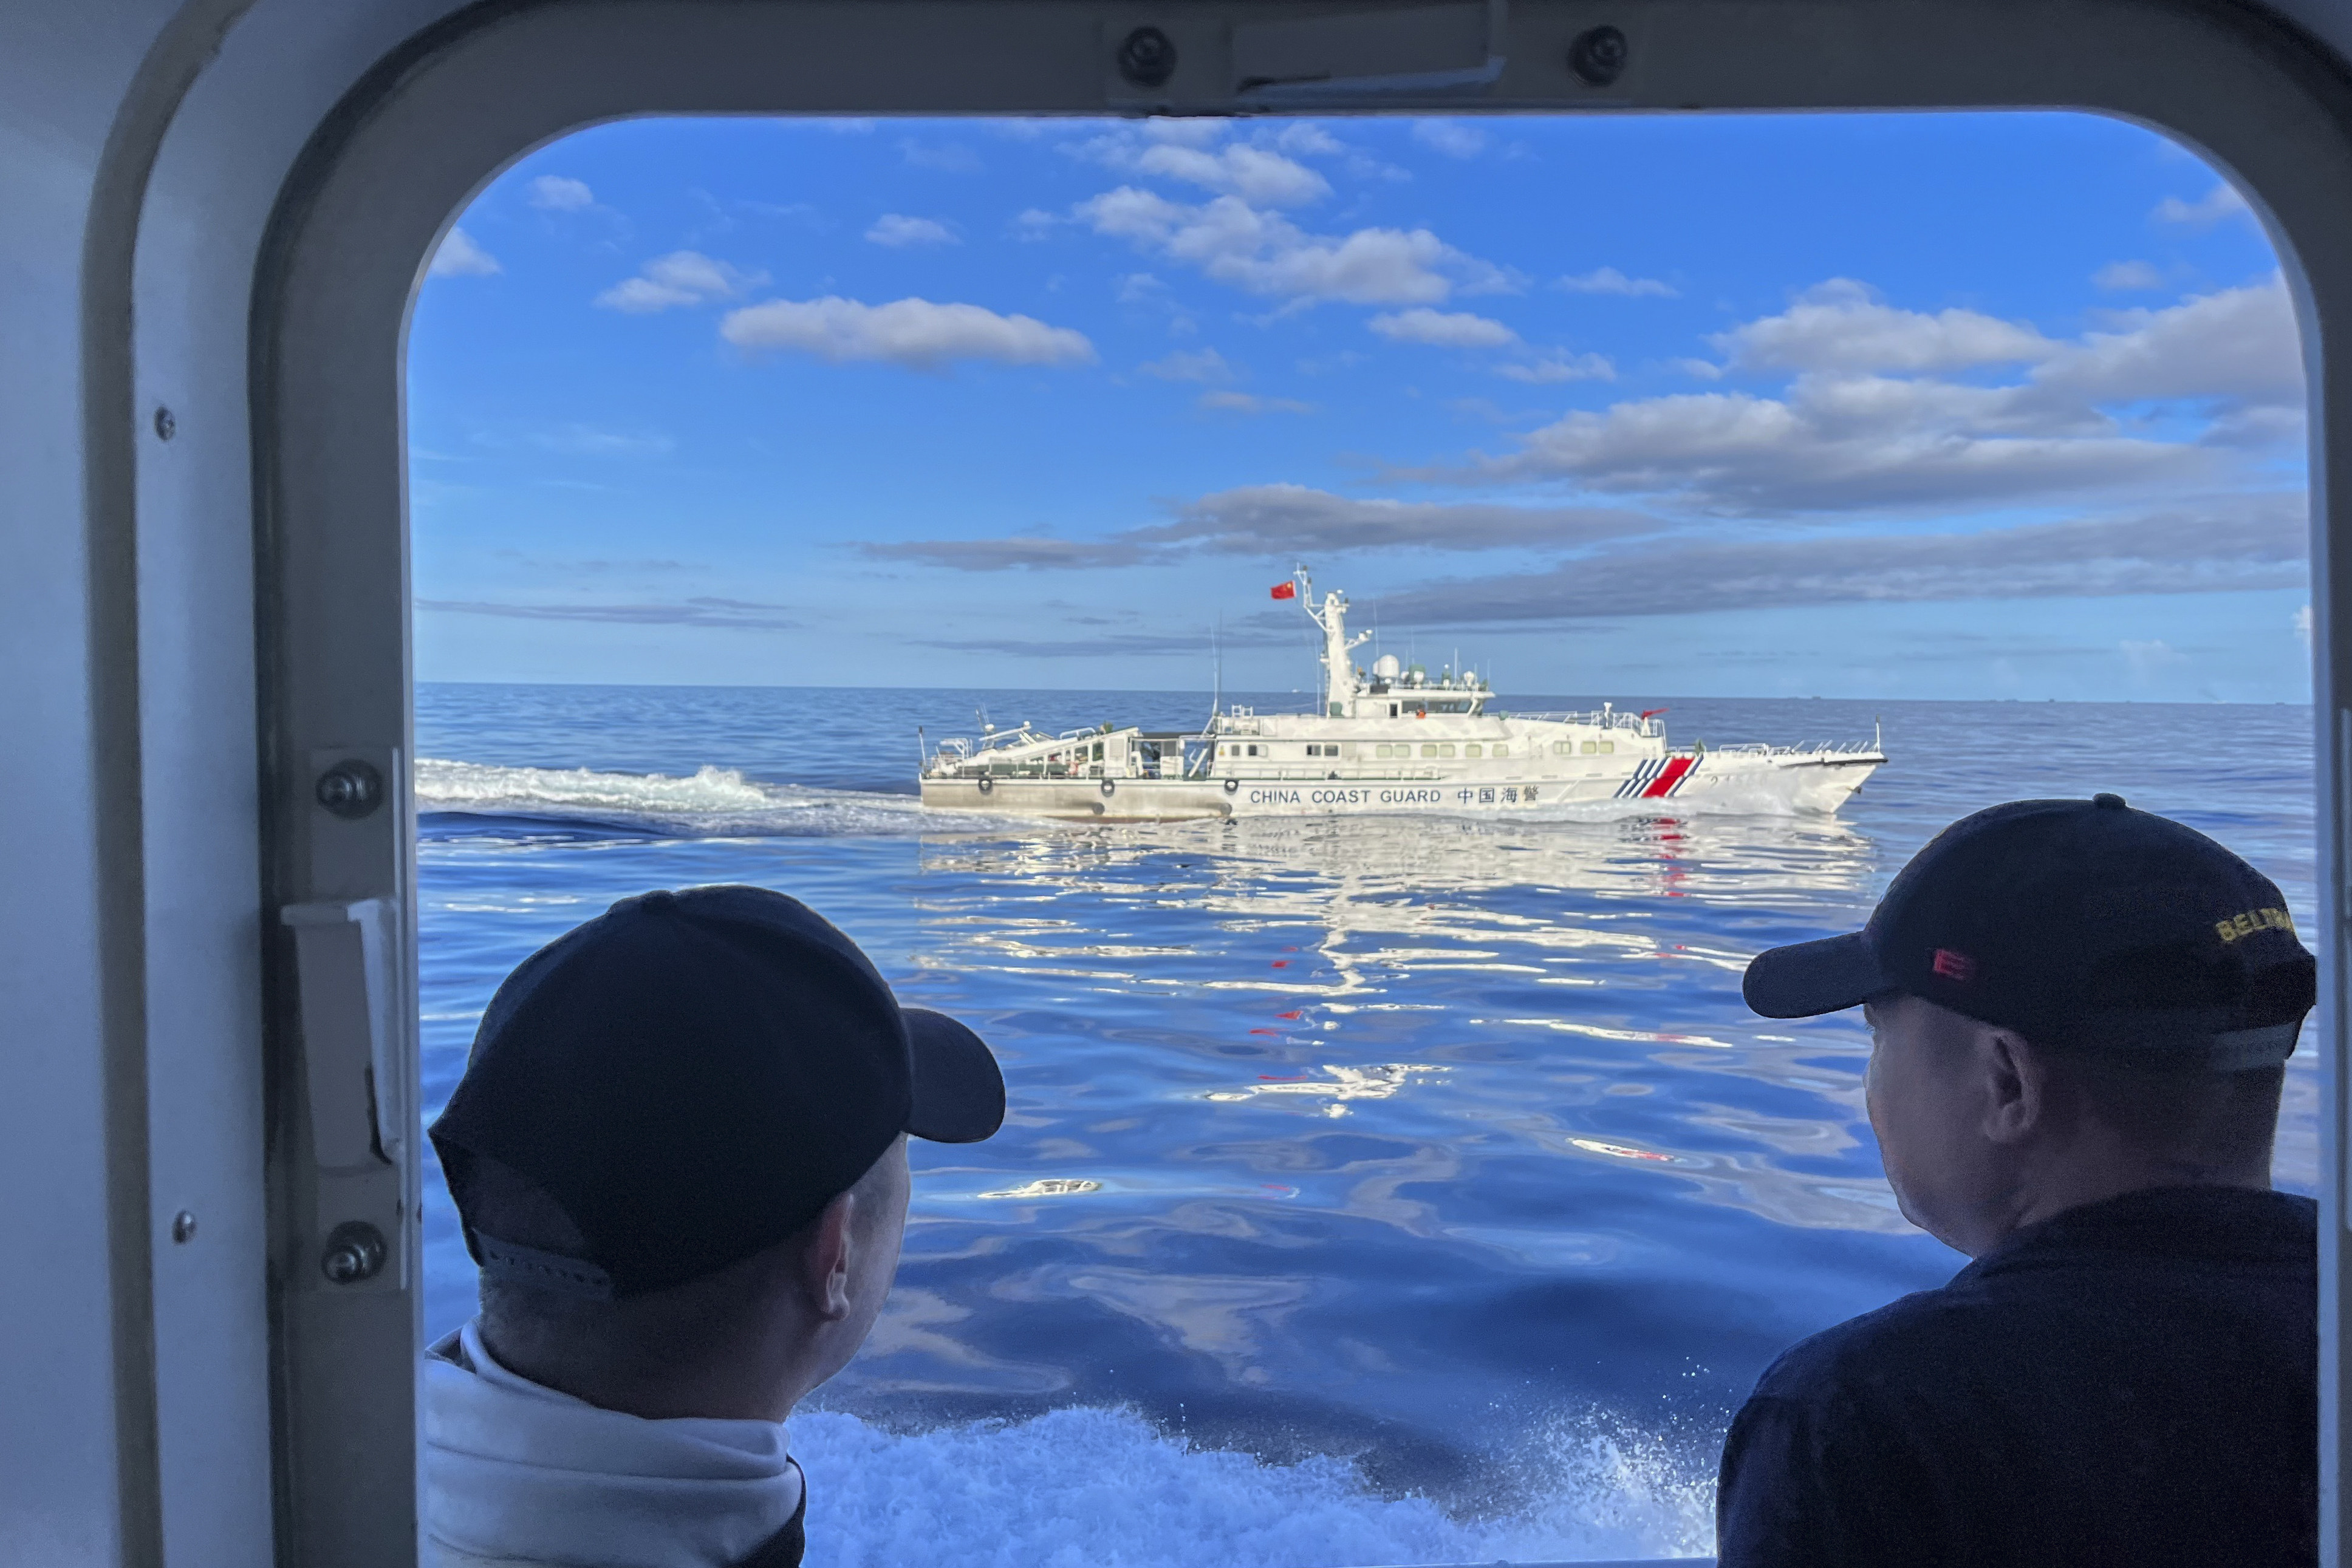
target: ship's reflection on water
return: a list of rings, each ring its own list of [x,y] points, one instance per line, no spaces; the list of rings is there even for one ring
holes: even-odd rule
[[[1004,1133],[972,1148],[922,1145],[901,1283],[868,1349],[822,1400],[901,1429],[1078,1406],[1132,1410],[1168,1434],[1267,1456],[1351,1455],[1375,1487],[1423,1490],[1453,1505],[1538,1510],[1561,1431],[1633,1430],[1688,1486],[1688,1546],[1706,1545],[1704,1487],[1727,1412],[1772,1354],[1811,1330],[1947,1278],[1961,1260],[1903,1223],[1884,1184],[1861,1104],[1866,1039],[1854,1017],[1775,1024],[1746,1011],[1738,976],[1758,949],[1858,926],[1893,870],[1945,821],[1998,799],[2111,789],[2216,833],[2276,876],[2301,917],[2313,898],[2307,713],[2293,709],[1917,704],[1886,713],[1892,767],[1835,819],[1714,816],[1620,821],[1271,820],[1073,827],[965,819],[945,832],[886,777],[810,775],[803,758],[876,758],[947,697],[909,692],[829,752],[793,743],[803,704],[756,691],[642,695],[462,689],[436,696],[436,727],[418,774],[426,1114],[453,1084],[480,1009],[504,972],[562,930],[645,887],[743,880],[793,892],[835,919],[875,956],[907,998],[970,1019],[1004,1058],[1013,1100]],[[471,1270],[434,1176],[427,1181],[427,1329],[439,1333],[470,1310]],[[2291,1068],[2278,1174],[2308,1191],[2316,1164],[2315,1080],[2307,1054]],[[1687,703],[1695,727],[1727,739],[1803,729],[1817,704]],[[1076,695],[1055,721],[1084,722],[1097,699]],[[1822,715],[1832,728],[1867,727],[1868,711]],[[2204,746],[2222,714],[2237,745]]]
[[[1860,1072],[1867,1043],[1853,1019],[1767,1025],[1738,1004],[1738,977],[1748,954],[1835,909],[1864,912],[1883,873],[1879,847],[1838,820],[1719,819],[1711,821],[1213,822],[925,838],[919,846],[907,998],[961,1012],[998,1046],[1014,1092],[1006,1134],[987,1146],[936,1151],[919,1186],[901,1297],[837,1396],[851,1408],[885,1408],[910,1398],[955,1415],[1046,1399],[1124,1399],[1171,1419],[1292,1427],[1296,1442],[1404,1434],[1472,1469],[1486,1437],[1566,1401],[1634,1407],[1707,1427],[1773,1347],[1849,1297],[1874,1299],[1934,1280],[1950,1258],[1899,1219],[1862,1125]],[[1827,1254],[1842,1260],[1811,1289],[1771,1276]]]

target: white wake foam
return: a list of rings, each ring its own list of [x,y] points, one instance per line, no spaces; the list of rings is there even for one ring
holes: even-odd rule
[[[1705,1554],[1713,1551],[1713,1480],[1672,1459],[1662,1444],[1604,1430],[1597,1422],[1562,1427],[1526,1460],[1532,1503],[1508,1521],[1457,1521],[1426,1498],[1386,1498],[1368,1488],[1351,1464],[1324,1458],[1280,1467],[1234,1452],[1188,1447],[1128,1411],[1071,1407],[1015,1425],[980,1423],[898,1436],[845,1414],[803,1412],[791,1421],[793,1446],[810,1479],[809,1561],[842,1568],[1344,1568],[1370,1564],[1532,1562]]]
[[[768,784],[749,779],[740,770],[706,766],[688,776],[507,767],[422,758],[415,765],[415,791],[419,812],[488,815],[603,824],[684,836],[707,837],[916,832],[930,827],[914,797]]]

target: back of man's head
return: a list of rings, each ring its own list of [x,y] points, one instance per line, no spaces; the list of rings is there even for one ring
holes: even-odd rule
[[[828,1229],[825,1213],[773,1244],[698,1278],[621,1299],[586,1293],[509,1270],[485,1271],[478,1283],[479,1333],[499,1363],[531,1380],[607,1406],[646,1414],[759,1415],[791,1403],[830,1371],[827,1337],[861,1341],[887,1287],[908,1197],[902,1144],[896,1144],[845,1191],[844,1312],[825,1298],[825,1281],[835,1260],[825,1250],[844,1239]],[[469,1176],[469,1218],[482,1232],[552,1257],[577,1257],[586,1245],[582,1232],[541,1188],[499,1163],[475,1159]]]
[[[464,1076],[431,1132],[481,1276],[484,1341],[510,1369],[595,1402],[645,1415],[770,1415],[840,1366],[873,1320],[896,1259],[908,1194],[905,1135],[966,1143],[992,1135],[1003,1116],[1003,1084],[985,1045],[952,1019],[901,1006],[850,940],[795,901],[757,888],[717,887],[631,898],[534,955],[508,977],[486,1013]]]
[[[2190,1171],[2234,1171],[2268,1167],[2282,1102],[2286,1069],[2279,1063],[2220,1073],[2199,1067],[2148,1066],[2114,1058],[2053,1052],[2048,1059],[2053,1082],[2083,1118],[2099,1127],[2120,1146]]]
[[[2315,994],[2315,961],[2297,939],[2277,886],[2205,835],[2105,794],[2088,801],[2025,800],[1976,813],[1940,834],[1897,875],[1864,931],[1760,954],[1743,985],[1751,1007],[1771,1018],[1807,1016],[1864,1004],[1874,1038],[1867,1098],[1888,1174],[1906,1215],[1971,1253],[2057,1208],[2154,1185],[2265,1185],[2286,1060]]]

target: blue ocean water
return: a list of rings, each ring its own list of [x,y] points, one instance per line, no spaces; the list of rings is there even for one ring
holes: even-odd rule
[[[653,887],[751,881],[803,897],[860,941],[907,999],[956,1013],[991,1040],[1006,1069],[1012,1108],[1001,1136],[969,1149],[915,1145],[916,1191],[898,1289],[866,1353],[793,1422],[812,1485],[812,1563],[1313,1565],[1690,1553],[1711,1549],[1712,1465],[1730,1410],[1780,1348],[1837,1320],[1944,1280],[1963,1261],[1895,1213],[1861,1107],[1865,1038],[1855,1018],[1773,1023],[1740,1006],[1739,969],[1762,946],[1854,928],[1903,860],[1953,817],[2004,799],[2112,789],[2221,837],[2276,878],[2306,924],[2315,896],[2310,713],[2303,707],[1616,699],[1668,712],[1675,740],[1795,742],[1883,734],[1891,762],[1837,818],[1652,816],[1559,821],[1408,819],[1072,826],[927,817],[912,797],[919,733],[971,733],[976,706],[1002,723],[1198,722],[1203,694],[425,685],[417,699],[425,1114],[447,1094],[489,992],[525,954],[622,896]],[[436,1172],[427,1178],[427,1330],[438,1333],[471,1310],[472,1274]],[[2301,1191],[2316,1180],[2315,1085],[2307,1050],[2293,1065],[2277,1176]],[[1525,709],[1597,706],[1591,696],[1517,697]]]

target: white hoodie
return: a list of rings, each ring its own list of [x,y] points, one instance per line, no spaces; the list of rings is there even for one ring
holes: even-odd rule
[[[421,1508],[425,1568],[730,1568],[783,1531],[802,1503],[803,1478],[788,1453],[784,1425],[752,1419],[694,1418],[649,1419],[602,1408],[526,1380],[496,1364],[471,1322],[431,1347],[425,1364],[422,1394],[424,1466]]]

